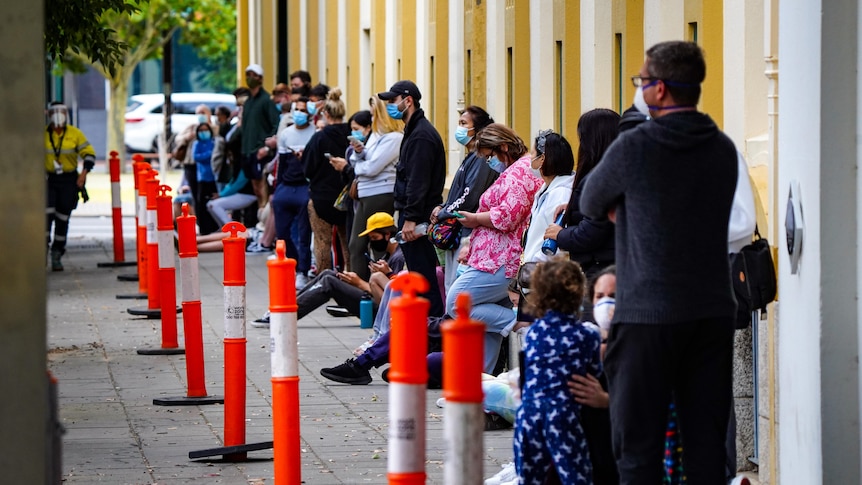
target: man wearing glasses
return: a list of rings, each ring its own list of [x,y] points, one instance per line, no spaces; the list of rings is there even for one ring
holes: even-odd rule
[[[609,385],[614,448],[622,484],[660,484],[669,403],[673,400],[679,413],[685,471],[689,484],[725,484],[725,443],[731,399],[733,334],[736,305],[732,290],[727,252],[728,224],[738,171],[736,148],[707,115],[696,111],[706,70],[702,51],[695,43],[675,41],[651,46],[639,74],[631,78],[637,90],[634,101],[638,110],[654,119],[622,134],[610,147],[582,190],[581,210],[592,218],[608,216],[617,224],[616,237],[617,288],[616,304],[605,362]]]

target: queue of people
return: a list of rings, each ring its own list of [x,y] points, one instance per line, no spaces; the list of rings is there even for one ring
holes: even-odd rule
[[[563,135],[546,129],[527,139],[494,119],[479,106],[466,106],[456,123],[455,138],[467,151],[444,202],[446,165],[443,141],[421,107],[422,93],[414,82],[402,79],[369,100],[369,108],[348,116],[339,88],[311,84],[311,76],[299,70],[270,94],[263,89],[263,69],[254,63],[246,69],[247,88],[238,88],[235,123],[219,108],[217,126],[204,106],[199,124],[179,138],[174,156],[180,161],[198,213],[210,213],[214,226],[239,215],[252,223],[270,207],[270,234],[253,243],[269,251],[277,238],[286,241],[288,256],[296,259],[299,318],[334,298],[345,314],[357,314],[361,299],[372,299],[375,310],[374,334],[343,363],[320,371],[323,378],[360,386],[373,381],[369,370],[389,362],[388,301],[397,296],[388,283],[403,270],[419,273],[429,282],[428,363],[432,387],[443,386],[439,322],[456,314],[456,296],[468,292],[472,302],[470,317],[484,323],[483,360],[486,375],[515,370],[505,355],[506,338],[523,342],[520,379],[506,399],[519,407],[506,413],[515,428],[513,465],[485,483],[641,484],[668,483],[725,484],[734,479],[731,375],[735,304],[730,279],[727,241],[741,241],[754,230],[751,191],[733,144],[697,106],[706,72],[702,50],[691,42],[663,42],[650,48],[640,72],[631,79],[637,89],[632,108],[622,116],[607,108],[584,112],[577,125],[578,153]],[[48,229],[56,223],[51,266],[60,271],[65,227],[93,158],[75,132],[65,128],[57,106],[46,132],[49,203]],[[664,466],[669,415],[683,450],[672,468]],[[73,145],[86,162],[80,176],[67,152]],[[212,230],[200,218],[201,235]],[[231,215],[247,206],[259,209]],[[254,326],[268,327],[268,316]]]

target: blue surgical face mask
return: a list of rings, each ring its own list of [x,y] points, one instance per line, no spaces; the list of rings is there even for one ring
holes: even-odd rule
[[[317,107],[315,102],[308,102],[306,107],[308,112],[308,115],[312,116],[316,115],[317,111]]]
[[[505,164],[499,160],[497,156],[494,156],[487,161],[491,169],[496,171],[501,174],[506,168]]]
[[[456,270],[456,278],[457,278],[464,274],[470,267],[470,266],[464,263],[459,263]]]
[[[199,140],[204,141],[210,140],[212,136],[212,135],[210,131],[200,131],[202,132],[198,132],[198,136]]]
[[[468,144],[473,137],[468,135],[469,131],[473,128],[469,128],[462,126],[458,126],[455,130],[454,136],[457,142],[465,146]]]
[[[197,117],[198,122],[201,123],[207,123],[208,121],[208,119],[206,115],[204,114],[198,114]]]
[[[402,98],[402,101],[398,103],[387,103],[387,112],[390,117],[394,119],[399,120],[403,119],[404,113],[406,111],[406,107],[403,111],[397,107],[404,101]]]
[[[300,111],[293,111],[293,117],[294,123],[299,126],[304,126],[308,124],[308,119],[309,115],[307,113]]]
[[[352,136],[361,142],[365,142],[366,141],[366,137],[363,132],[364,131],[358,130],[353,130],[351,133]]]
[[[282,109],[282,103],[276,103],[275,106],[278,112],[281,113]]]

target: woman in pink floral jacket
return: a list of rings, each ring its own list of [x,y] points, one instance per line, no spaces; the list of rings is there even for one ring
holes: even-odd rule
[[[479,155],[486,158],[491,167],[503,173],[482,195],[477,212],[460,212],[464,217],[460,221],[465,227],[474,228],[470,239],[469,268],[455,280],[447,294],[447,313],[454,316],[455,299],[460,292],[470,293],[472,304],[471,317],[481,321],[486,325],[484,344],[484,371],[490,373],[496,364],[502,340],[515,325],[515,315],[511,308],[500,304],[508,301],[507,289],[509,280],[516,276],[522,251],[521,240],[528,223],[534,198],[543,181],[532,173],[529,152],[521,138],[511,129],[503,125],[495,123],[488,126],[476,135],[476,149]]]

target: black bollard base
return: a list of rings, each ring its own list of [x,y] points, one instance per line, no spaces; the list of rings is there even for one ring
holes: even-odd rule
[[[116,299],[147,299],[148,297],[147,293],[138,293],[136,294],[132,294],[116,295]]]
[[[217,456],[223,456],[224,461],[232,462],[247,461],[246,453],[250,451],[255,451],[273,448],[273,441],[265,442],[239,445],[215,448],[189,452],[189,459],[193,459]]]
[[[161,347],[157,348],[143,348],[137,350],[137,354],[142,355],[181,355],[185,354],[185,350],[182,348],[164,348]]]
[[[135,308],[128,308],[127,311],[130,314],[136,316],[145,316],[151,319],[157,319],[161,318],[161,308],[151,309],[144,307],[137,307]],[[181,307],[177,305],[176,309],[176,313],[181,313],[182,311]]]
[[[138,274],[121,274],[116,276],[119,281],[128,281],[135,282],[139,281],[139,277]]]
[[[97,263],[97,267],[102,268],[125,267],[133,266],[137,266],[137,261],[121,261],[119,262],[107,262]]]
[[[153,399],[153,404],[161,406],[186,406],[199,405],[220,404],[224,404],[224,397],[220,396],[189,397],[185,396],[180,396],[178,397],[169,397]]]

